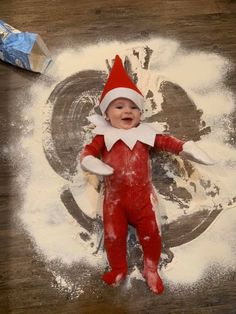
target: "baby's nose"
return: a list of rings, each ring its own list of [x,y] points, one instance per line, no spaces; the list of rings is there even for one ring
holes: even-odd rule
[[[132,111],[130,107],[125,107],[125,112],[127,113],[131,113],[131,111]]]

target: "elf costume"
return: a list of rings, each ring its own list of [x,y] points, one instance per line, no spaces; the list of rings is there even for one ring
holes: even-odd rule
[[[142,111],[144,100],[143,95],[130,79],[124,68],[120,57],[116,56],[115,61],[102,94],[100,102],[100,108],[103,115],[90,117],[90,121],[97,126],[92,132],[96,135],[90,144],[86,145],[81,154],[81,167],[96,174],[105,176],[104,181],[103,221],[104,225],[104,243],[111,270],[103,275],[103,279],[107,284],[114,285],[119,283],[127,275],[126,246],[126,241],[128,229],[128,224],[132,224],[136,229],[139,240],[143,250],[144,262],[144,270],[143,274],[151,290],[158,294],[162,293],[163,285],[157,269],[161,252],[161,240],[152,201],[155,196],[151,180],[151,174],[149,153],[151,146],[158,151],[166,151],[176,154],[181,154],[207,165],[212,163],[208,156],[203,152],[191,141],[185,143],[171,136],[159,134],[157,130],[146,123],[141,123],[136,127],[129,129],[122,129],[114,128],[104,117],[109,104],[117,98],[126,98],[134,102]]]

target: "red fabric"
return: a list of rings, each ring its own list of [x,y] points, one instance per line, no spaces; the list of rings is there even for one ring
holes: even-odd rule
[[[149,146],[138,141],[132,150],[120,140],[116,142],[110,151],[106,149],[103,135],[96,135],[91,144],[86,145],[80,157],[81,161],[86,155],[92,155],[95,157],[100,157],[103,161],[114,169],[113,175],[105,178],[105,186],[110,189],[110,188],[117,189],[121,185],[126,185],[132,187],[137,186],[141,187],[151,181],[150,165],[149,158]],[[157,135],[155,141],[154,147],[158,150],[171,152],[177,154],[182,150],[183,142],[173,137],[164,135]]]
[[[151,201],[152,189],[149,156],[149,146],[138,141],[132,150],[120,140],[116,142],[110,151],[106,150],[103,135],[96,135],[91,144],[86,145],[81,155],[81,160],[88,155],[92,155],[100,158],[114,169],[114,174],[105,178],[105,191],[103,209],[104,231],[104,243],[108,259],[112,272],[105,274],[103,279],[110,284],[115,283],[118,274],[126,274],[127,270],[126,251],[126,243],[128,224],[134,225],[136,229],[140,243],[142,247],[144,256],[144,268],[148,284],[154,292],[161,289],[162,282],[158,275],[152,276],[153,271],[156,275],[156,271],[161,253],[161,241]],[[155,141],[155,149],[162,150],[178,154],[182,149],[183,142],[173,137],[162,135],[157,135]]]
[[[136,227],[137,234],[144,253],[144,260],[150,259],[157,267],[161,250],[161,240],[150,198],[151,191],[152,187],[149,183],[145,186],[128,188],[126,185],[122,185],[118,190],[106,189],[104,197],[103,219],[104,223],[104,241],[109,263],[113,271],[119,272],[123,272],[127,271],[126,250],[126,242],[128,226],[128,223]]]
[[[100,101],[101,102],[106,94],[111,90],[120,87],[129,88],[134,90],[140,94],[141,95],[143,94],[142,93],[132,81],[125,70],[123,66],[121,58],[117,55],[116,55],[114,63],[109,76],[106,83],[101,96]]]

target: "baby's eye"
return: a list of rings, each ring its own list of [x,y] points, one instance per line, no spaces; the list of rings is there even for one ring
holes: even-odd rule
[[[133,106],[130,108],[135,109],[140,109],[136,106]]]
[[[117,109],[121,109],[124,108],[120,105],[121,106],[116,106]]]

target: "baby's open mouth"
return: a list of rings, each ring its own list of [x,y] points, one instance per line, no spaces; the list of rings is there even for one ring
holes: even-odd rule
[[[122,118],[123,121],[128,121],[129,122],[133,120],[133,119],[128,117],[126,118]]]

